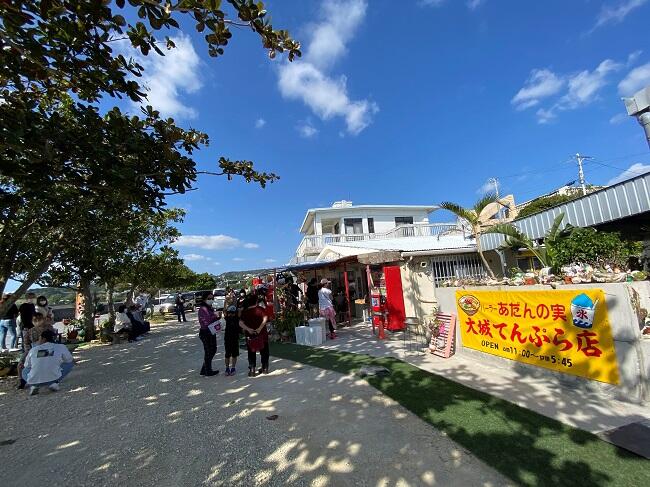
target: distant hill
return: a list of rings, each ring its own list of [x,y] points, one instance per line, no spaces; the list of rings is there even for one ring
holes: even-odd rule
[[[266,269],[258,269],[239,271],[230,271],[215,276],[218,286],[223,287],[229,286],[235,288],[241,288],[250,286],[252,279],[261,275],[273,274],[273,268],[268,268]]]

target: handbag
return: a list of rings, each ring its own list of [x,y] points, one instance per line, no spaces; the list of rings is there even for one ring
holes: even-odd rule
[[[248,348],[253,352],[259,352],[264,348],[265,344],[264,335],[259,334],[252,336],[247,337]]]

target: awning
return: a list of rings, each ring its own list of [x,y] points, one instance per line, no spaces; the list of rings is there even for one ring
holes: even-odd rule
[[[331,261],[340,259],[344,257],[349,257],[378,252],[377,249],[348,246],[330,245],[326,245],[317,257],[315,262],[326,261]]]

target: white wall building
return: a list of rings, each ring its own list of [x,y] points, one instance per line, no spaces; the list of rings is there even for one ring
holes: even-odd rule
[[[457,223],[430,223],[428,215],[439,208],[434,205],[353,205],[351,201],[337,201],[330,208],[314,208],[307,211],[300,229],[303,237],[291,262],[296,263],[314,261],[326,247],[348,245],[375,248],[383,248],[380,242],[393,241],[406,238],[413,239],[436,237],[436,248],[441,235],[460,232]],[[374,246],[367,241],[372,241],[378,245]]]

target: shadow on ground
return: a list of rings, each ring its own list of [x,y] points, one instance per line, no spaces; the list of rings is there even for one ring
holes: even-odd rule
[[[0,445],[3,461],[0,477],[0,485],[133,485],[177,486],[182,485],[307,485],[312,486],[505,485],[509,482],[448,438],[446,434],[427,425],[393,401],[355,377],[272,358],[272,374],[251,379],[244,376],[245,362],[236,377],[201,378],[197,373],[202,354],[194,323],[157,326],[143,342],[94,348],[75,353],[78,364],[59,394],[44,392],[35,398],[11,390],[0,394],[0,408],[16,413],[5,415]],[[404,379],[421,380],[404,374]],[[221,358],[221,345],[216,360]]]

